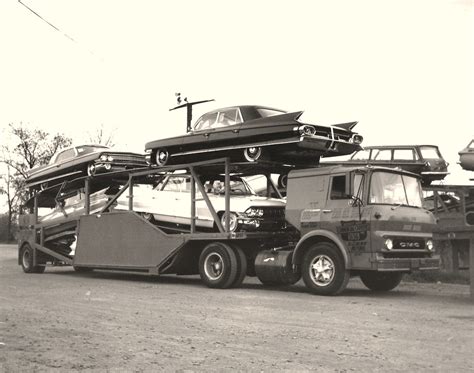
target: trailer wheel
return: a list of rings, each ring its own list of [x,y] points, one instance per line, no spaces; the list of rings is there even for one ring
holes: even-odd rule
[[[234,252],[236,256],[237,262],[237,273],[235,281],[232,283],[231,287],[239,287],[242,283],[247,273],[247,259],[245,254],[241,248],[237,246],[233,246]]]
[[[22,268],[25,273],[43,273],[45,270],[45,266],[34,266],[33,263],[33,250],[29,244],[25,244],[22,248],[21,253],[21,262]]]
[[[304,256],[302,268],[302,276],[306,286],[315,294],[322,295],[336,295],[345,289],[350,277],[350,273],[345,267],[344,261],[338,249],[334,244],[326,242],[322,242],[314,245],[308,249]]]
[[[376,291],[388,291],[392,290],[397,287],[400,283],[404,274],[400,272],[387,272],[389,273],[370,271],[365,271],[360,273],[360,277],[364,285],[371,290]]]
[[[201,253],[199,261],[199,269],[200,277],[206,285],[212,288],[228,288],[236,282],[238,266],[236,255],[231,247],[223,243],[215,242],[207,245]]]

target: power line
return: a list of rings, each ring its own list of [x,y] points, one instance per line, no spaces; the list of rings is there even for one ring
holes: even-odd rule
[[[46,23],[51,27],[73,42],[79,45],[80,45],[80,43],[50,22],[44,18],[38,13],[28,6],[21,1],[23,0],[18,0],[18,3],[25,7],[28,10],[37,17],[41,19],[42,21]],[[86,49],[90,54],[95,56],[97,57],[94,52],[86,48]]]
[[[77,43],[77,41],[54,25],[48,21],[39,14],[32,9],[20,0],[17,1],[32,13],[43,21],[49,25],[57,31],[61,33],[66,37],[72,41],[76,43]]]

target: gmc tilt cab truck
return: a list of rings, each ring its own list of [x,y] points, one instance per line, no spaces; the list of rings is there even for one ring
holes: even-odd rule
[[[337,294],[344,290],[351,276],[358,276],[370,290],[389,291],[399,285],[403,274],[415,270],[438,269],[439,257],[435,252],[432,237],[435,220],[432,214],[423,208],[420,180],[416,175],[399,169],[365,166],[329,166],[280,172],[271,164],[231,164],[229,158],[183,165],[159,167],[129,173],[127,184],[118,184],[113,175],[96,175],[62,183],[58,186],[35,192],[27,208],[30,213],[20,216],[19,249],[18,261],[25,273],[42,273],[47,265],[71,265],[78,271],[101,270],[131,271],[155,275],[172,274],[185,275],[198,274],[207,286],[215,288],[239,287],[246,275],[255,276],[265,285],[287,285],[296,283],[301,277],[311,292],[322,295]],[[224,175],[225,217],[233,213],[231,174],[243,177],[261,174],[267,177],[267,196],[280,193],[270,176],[276,172],[288,175],[285,215],[287,229],[264,231],[231,230],[230,218],[223,219],[216,210],[205,186],[206,175]],[[134,188],[141,183],[152,183],[176,171],[190,177],[189,199],[190,227],[176,231],[146,219],[135,209]],[[68,214],[62,209],[64,217],[50,221],[38,219],[40,208],[52,207],[79,190],[83,204],[80,214]],[[199,215],[195,201],[204,201],[215,223],[214,230],[201,231],[195,222]],[[96,206],[93,192],[109,186],[108,199],[100,206]],[[117,211],[114,206],[122,194],[128,196],[128,210]],[[275,217],[266,210],[261,210],[259,217],[265,219]]]

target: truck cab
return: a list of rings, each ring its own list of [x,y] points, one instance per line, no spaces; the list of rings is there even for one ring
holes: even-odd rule
[[[435,217],[422,207],[422,192],[419,176],[399,169],[367,166],[331,166],[291,171],[288,178],[286,216],[287,221],[299,230],[301,237],[293,253],[293,265],[300,271],[307,286],[318,294],[334,294],[344,289],[350,276],[359,275],[366,286],[374,290],[391,290],[399,284],[403,273],[421,269],[437,269],[439,265],[439,257],[435,254],[432,235],[435,224]]]

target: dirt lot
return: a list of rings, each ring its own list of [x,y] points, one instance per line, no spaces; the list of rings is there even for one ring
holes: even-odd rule
[[[469,286],[461,285],[403,283],[397,290],[382,295],[368,292],[357,279],[351,280],[348,289],[339,297],[320,297],[307,294],[302,284],[282,289],[265,289],[254,279],[247,279],[241,289],[217,290],[206,288],[197,277],[166,277],[156,278],[136,275],[98,272],[80,274],[67,267],[47,269],[44,274],[24,274],[16,262],[16,246],[0,245],[0,371],[13,372],[19,371],[112,370],[141,371],[145,370],[198,371],[248,370],[255,371],[291,370],[346,371],[464,371],[474,369],[474,310],[469,298]]]

